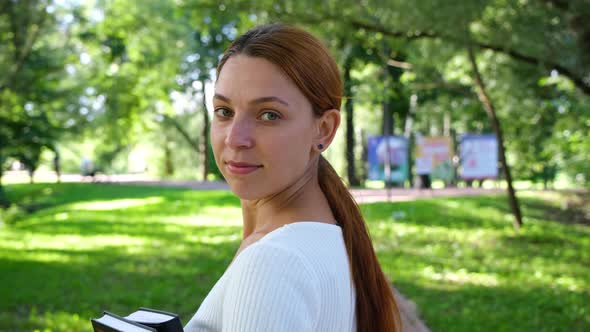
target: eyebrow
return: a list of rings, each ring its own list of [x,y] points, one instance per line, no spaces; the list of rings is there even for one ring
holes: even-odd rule
[[[251,104],[257,104],[267,102],[277,102],[282,104],[286,106],[290,106],[287,102],[280,98],[275,96],[268,96],[264,97],[260,97],[253,100],[248,103]],[[213,98],[221,100],[228,103],[231,103],[231,100],[227,97],[220,94],[216,93]]]

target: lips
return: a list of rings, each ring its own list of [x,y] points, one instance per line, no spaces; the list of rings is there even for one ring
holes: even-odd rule
[[[235,174],[239,175],[243,175],[251,173],[257,170],[262,167],[262,165],[243,162],[230,161],[226,161],[226,166],[229,172]]]

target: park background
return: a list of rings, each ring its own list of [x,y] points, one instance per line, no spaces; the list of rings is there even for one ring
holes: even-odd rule
[[[337,137],[325,154],[351,188],[384,188],[384,182],[367,180],[367,138],[394,135],[407,139],[414,148],[417,136],[447,136],[456,144],[462,134],[494,134],[498,139],[499,179],[473,183],[459,178],[434,184],[402,203],[385,194],[385,201],[361,204],[381,263],[396,288],[416,304],[421,318],[432,331],[590,331],[590,198],[587,191],[590,181],[590,7],[588,0],[478,0],[455,3],[440,1],[214,1],[196,0],[156,1],[0,0],[0,150],[0,331],[90,331],[89,319],[107,310],[124,315],[142,306],[177,312],[185,324],[232,259],[241,237],[239,201],[226,190],[196,190],[173,185],[189,181],[199,188],[222,181],[209,148],[210,101],[218,57],[236,36],[261,23],[286,22],[304,27],[325,41],[340,66],[344,85],[343,123]],[[475,184],[478,196],[426,198],[444,186],[467,191]],[[404,183],[385,183],[399,191],[415,192],[418,181],[413,172]],[[91,160],[96,176],[80,177],[82,160]],[[56,161],[63,179],[57,184]]]

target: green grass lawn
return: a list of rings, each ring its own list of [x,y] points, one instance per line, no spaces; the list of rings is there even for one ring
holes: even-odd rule
[[[182,190],[166,188],[81,184],[13,184],[6,188],[11,199],[30,211],[10,216],[7,223],[0,225],[0,331],[91,331],[90,318],[98,316],[104,309],[125,315],[141,305],[179,313],[185,325],[230,262],[239,244],[241,233],[239,201],[228,192]],[[399,203],[376,203],[362,206],[381,262],[387,274],[402,293],[416,302],[426,322],[433,331],[590,331],[590,226],[572,222],[588,222],[587,211],[579,211],[573,195],[532,192],[521,194],[526,226],[519,233],[514,232],[504,196],[438,199]]]

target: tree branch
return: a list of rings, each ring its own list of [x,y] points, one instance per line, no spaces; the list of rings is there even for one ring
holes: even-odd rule
[[[521,53],[515,50],[488,43],[473,41],[473,45],[479,48],[491,50],[495,52],[507,55],[514,59],[534,65],[542,65],[555,70],[572,81],[584,94],[590,96],[590,83],[586,82],[583,77],[576,73],[572,70],[558,63],[539,58]],[[404,38],[411,40],[425,38],[430,38],[434,39],[438,38],[450,41],[459,44],[464,44],[464,42],[455,37],[431,32],[414,32],[396,31],[390,30],[382,26],[367,23],[356,20],[352,20],[352,26],[376,32],[379,32],[387,36],[399,38]]]
[[[388,65],[394,67],[402,69],[410,70],[413,68],[412,64],[408,63],[409,62],[400,61],[393,59],[389,59],[387,62]]]
[[[352,26],[358,29],[363,29],[381,33],[387,36],[399,38],[405,38],[411,40],[415,39],[428,38],[439,38],[440,36],[433,32],[416,31],[412,32],[406,31],[392,31],[382,26],[371,24],[364,22],[356,20],[351,21]]]
[[[496,52],[505,54],[515,59],[535,65],[543,65],[556,70],[561,74],[565,76],[571,80],[578,88],[586,94],[590,96],[590,84],[586,83],[583,78],[577,75],[572,71],[562,65],[555,63],[546,61],[527,55],[523,54],[511,49],[505,49],[499,46],[483,43],[475,42],[474,45],[484,49],[488,49]]]
[[[197,141],[191,138],[187,131],[183,128],[181,124],[172,117],[166,114],[161,113],[160,115],[162,115],[165,121],[171,124],[185,139],[194,150],[198,153],[201,150]]]

